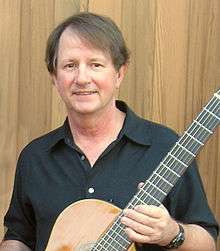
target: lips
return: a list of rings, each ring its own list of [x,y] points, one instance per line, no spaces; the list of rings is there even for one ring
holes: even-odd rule
[[[73,91],[73,94],[76,95],[86,95],[84,96],[89,95],[95,94],[98,92],[96,91]]]

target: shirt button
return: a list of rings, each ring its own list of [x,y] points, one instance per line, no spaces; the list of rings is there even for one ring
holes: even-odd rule
[[[89,193],[91,194],[95,192],[95,189],[92,187],[91,186],[88,190]]]
[[[82,162],[83,161],[85,160],[85,156],[83,154],[81,157]]]

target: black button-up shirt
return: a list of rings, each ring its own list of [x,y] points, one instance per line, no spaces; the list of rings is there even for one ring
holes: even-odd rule
[[[18,161],[13,194],[10,206],[5,218],[5,225],[8,229],[4,239],[14,239],[22,241],[34,250],[41,251],[45,249],[51,230],[57,217],[68,205],[79,200],[93,198],[110,202],[123,209],[135,193],[139,182],[145,181],[177,140],[177,135],[170,129],[143,119],[134,114],[123,102],[117,102],[117,107],[127,115],[123,127],[116,140],[110,144],[98,159],[92,168],[85,155],[75,144],[67,121],[59,128],[31,142],[22,152]],[[182,222],[200,224],[216,238],[218,229],[215,219],[208,206],[206,198],[195,163],[193,163],[187,170],[163,202],[173,217]],[[146,245],[141,249],[150,251],[163,250],[159,247]]]

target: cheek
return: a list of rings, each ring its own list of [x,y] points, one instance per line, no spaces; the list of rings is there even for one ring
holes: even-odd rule
[[[73,77],[71,73],[71,75],[69,74],[62,74],[58,76],[57,81],[60,89],[69,89],[67,88],[71,86],[73,82]]]
[[[111,74],[105,74],[99,77],[96,76],[96,84],[98,84],[100,89],[111,91],[117,88],[118,84],[117,77]]]

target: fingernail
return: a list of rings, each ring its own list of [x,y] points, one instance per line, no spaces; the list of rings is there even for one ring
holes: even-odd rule
[[[123,213],[125,216],[128,212],[128,210],[126,209],[125,210],[124,208]]]

